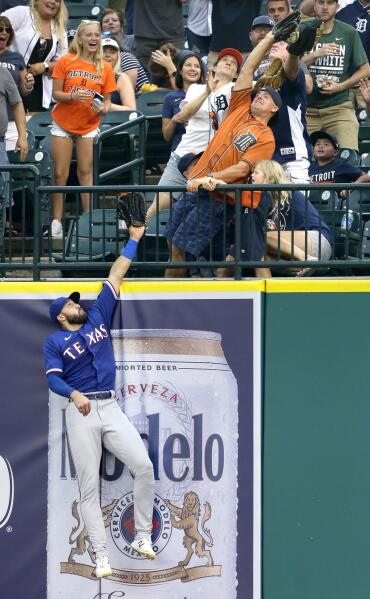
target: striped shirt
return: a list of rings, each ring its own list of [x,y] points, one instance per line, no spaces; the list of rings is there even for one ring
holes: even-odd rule
[[[135,69],[137,70],[137,77],[135,89],[135,95],[136,97],[140,95],[142,85],[149,82],[149,81],[144,69],[135,56],[128,52],[120,52],[120,61],[121,71],[124,72]]]

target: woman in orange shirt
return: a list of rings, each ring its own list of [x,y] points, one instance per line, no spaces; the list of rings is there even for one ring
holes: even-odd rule
[[[70,52],[60,58],[53,71],[53,96],[57,103],[52,113],[53,125],[51,130],[52,140],[52,156],[55,163],[54,185],[65,185],[68,179],[74,141],[76,143],[77,173],[80,185],[92,185],[93,138],[98,134],[101,114],[109,113],[111,92],[115,91],[116,85],[112,66],[102,59],[101,31],[99,23],[94,21],[81,21],[70,47]],[[55,192],[53,200],[52,238],[63,238],[62,218],[63,214],[63,195]],[[89,193],[80,193],[84,213],[90,209]],[[99,100],[99,95],[104,97]]]

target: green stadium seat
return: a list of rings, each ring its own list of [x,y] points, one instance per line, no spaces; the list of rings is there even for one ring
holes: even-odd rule
[[[347,148],[340,148],[339,153],[340,158],[345,159],[343,160],[348,160],[352,165],[357,166],[359,165],[359,157],[357,151],[353,149]]]
[[[39,147],[41,141],[46,137],[50,136],[50,130],[52,122],[51,111],[46,111],[34,115],[28,120],[27,125],[27,130],[34,136],[35,140],[35,147]]]
[[[340,200],[338,196],[337,191],[333,190],[325,189],[316,189],[309,192],[308,200],[315,206],[319,213],[321,209],[327,209],[332,210],[340,206]]]
[[[151,167],[160,164],[167,164],[171,151],[171,143],[167,142],[163,139],[162,128],[162,111],[164,99],[171,90],[155,90],[157,91],[147,92],[141,95],[137,99],[137,108],[141,113],[145,115],[148,121],[148,129],[146,147],[146,166]]]
[[[136,158],[144,157],[145,151],[145,141],[140,146],[139,126],[134,124],[135,118],[142,115],[137,111],[114,111],[102,116],[100,130],[103,132],[108,130],[115,126],[131,122],[131,126],[126,130],[116,133],[110,137],[102,139],[98,163],[94,163],[94,168],[99,175],[127,163]],[[129,171],[110,177],[102,182],[102,184],[144,184],[144,165],[135,167]]]
[[[99,208],[86,213],[71,221],[67,235],[64,252],[60,253],[51,253],[57,263],[66,262],[74,263],[83,262],[112,262],[119,256],[124,238],[127,239],[127,229],[120,229],[117,217],[117,209],[103,209]],[[86,277],[87,273],[91,276],[102,276],[102,270],[99,269],[92,271],[85,269],[82,271],[69,271],[69,270],[62,271],[63,276]]]

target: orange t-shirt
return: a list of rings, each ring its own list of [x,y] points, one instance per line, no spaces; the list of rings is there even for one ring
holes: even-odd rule
[[[231,99],[227,114],[218,131],[209,144],[197,163],[190,172],[189,179],[196,179],[214,173],[214,174],[241,161],[247,162],[253,169],[256,162],[263,159],[271,160],[275,147],[275,142],[273,134],[270,128],[262,122],[252,116],[250,112],[252,89],[246,90],[232,91]],[[242,192],[242,205],[251,205],[250,192]],[[247,183],[243,177],[232,182],[236,184]],[[255,191],[253,202],[254,206],[260,194]]]
[[[103,94],[110,93],[116,90],[116,85],[114,73],[110,64],[103,60],[103,69],[101,75],[97,75],[96,69],[95,65],[78,58],[75,53],[70,53],[61,57],[53,69],[52,78],[63,80],[63,91],[67,93],[73,92],[79,89],[87,90],[91,91],[91,100],[94,96],[94,91]],[[70,102],[58,102],[52,112],[52,116],[56,123],[62,128],[72,133],[79,135],[83,135],[92,131],[98,127],[100,122],[100,118],[91,106],[89,100],[83,102],[74,100]]]

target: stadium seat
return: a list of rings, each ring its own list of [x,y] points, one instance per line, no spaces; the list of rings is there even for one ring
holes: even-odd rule
[[[69,25],[71,20],[75,20],[90,19],[99,20],[104,8],[98,4],[89,3],[83,2],[73,2],[67,4],[68,15],[69,19]]]
[[[99,208],[86,213],[71,221],[66,239],[65,250],[63,253],[53,253],[52,256],[57,263],[66,262],[112,262],[120,253],[123,240],[127,238],[127,229],[120,229],[117,217],[117,209],[103,209]],[[102,276],[102,270],[91,271],[86,269],[80,272],[65,270],[62,269],[63,276],[86,277],[87,272],[92,276]]]
[[[347,148],[340,148],[339,153],[340,158],[344,159],[345,160],[349,160],[349,161],[352,165],[357,166],[359,165],[359,157],[357,151],[353,149]]]
[[[170,209],[166,209],[161,211],[149,221],[147,227],[145,235],[139,247],[138,256],[138,261],[143,263],[148,262],[167,262],[169,257],[169,253],[167,241],[163,236],[163,231],[170,217]],[[156,268],[149,265],[146,268],[143,264],[138,273],[146,277],[159,277],[163,276],[163,268]]]
[[[348,209],[353,210],[360,213],[362,220],[366,222],[370,219],[370,189],[353,190],[349,196],[347,200],[348,204]]]
[[[167,94],[170,90],[157,90],[141,94],[137,99],[137,107],[139,111],[145,115],[148,121],[148,129],[146,147],[146,166],[151,167],[160,164],[167,164],[171,151],[171,143],[167,142],[163,139],[162,128],[162,111],[164,99]]]
[[[145,151],[145,134],[140,144],[140,126],[135,124],[135,118],[142,115],[137,111],[114,111],[102,116],[100,129],[102,133],[118,125],[130,123],[130,127],[123,131],[118,132],[107,138],[102,138],[101,142],[99,135],[94,141],[94,143],[102,143],[98,162],[94,161],[95,180],[97,180],[97,176],[129,162],[134,159],[144,157]],[[110,177],[101,182],[103,184],[144,184],[144,162],[142,165]],[[142,126],[145,131],[145,123]]]
[[[50,185],[53,177],[53,162],[49,152],[36,148],[32,148],[28,153],[25,160],[21,163],[19,154],[12,151],[8,151],[8,159],[11,164],[29,164],[37,167],[40,174],[40,185]],[[11,175],[11,185],[12,193],[20,192],[23,196],[24,191],[32,202],[36,192],[37,181],[34,174],[31,170],[23,170],[13,171]],[[49,219],[50,204],[47,193],[41,196],[40,217],[41,226],[47,224]]]
[[[361,255],[362,231],[362,227],[360,215],[353,210],[347,222],[347,210],[335,210],[320,210],[320,215],[327,225],[331,228],[333,240],[333,258],[338,259],[359,259]]]
[[[340,200],[338,196],[337,191],[333,190],[325,189],[323,190],[319,189],[314,190],[310,190],[308,198],[310,201],[316,208],[320,212],[321,209],[332,210],[340,206]]]
[[[50,130],[52,122],[51,111],[45,111],[34,115],[28,120],[27,125],[27,130],[31,132],[35,139],[35,143],[34,147],[39,147],[41,141],[46,137],[50,137]]]

